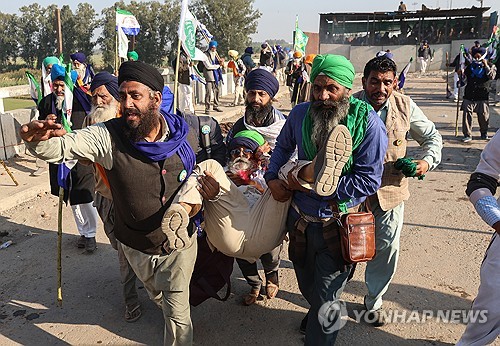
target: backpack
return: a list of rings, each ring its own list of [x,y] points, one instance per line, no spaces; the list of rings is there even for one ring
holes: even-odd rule
[[[212,252],[207,242],[206,234],[197,238],[198,246],[198,251],[194,269],[191,279],[190,286],[190,305],[197,306],[209,298],[214,298],[220,301],[225,301],[229,298],[231,291],[231,284],[230,279],[234,264],[234,258],[226,255],[216,250]],[[227,284],[226,293],[221,297],[218,292]]]

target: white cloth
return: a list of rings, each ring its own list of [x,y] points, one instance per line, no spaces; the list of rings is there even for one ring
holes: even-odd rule
[[[453,95],[454,99],[458,99],[458,94],[459,90],[458,85],[459,77],[457,72],[454,72],[453,77],[454,85],[453,91]]]
[[[248,130],[252,130],[256,131],[261,134],[264,138],[269,144],[272,149],[274,149],[276,142],[276,140],[280,132],[286,121],[286,119],[282,113],[278,112],[273,108],[273,115],[274,119],[272,124],[269,126],[265,126],[259,127],[248,124],[245,117],[243,117],[243,121],[245,126]]]
[[[487,322],[477,320],[469,322],[463,335],[456,346],[482,346],[493,342],[500,334],[500,240],[500,236],[495,233],[487,250],[480,271],[480,284],[477,296],[472,306],[472,312],[474,317],[475,311],[487,310]],[[500,132],[497,132],[493,137],[482,152],[480,161],[475,172],[488,175],[500,182]],[[480,200],[481,196],[491,196],[491,192],[487,189],[477,189],[471,193],[470,198],[471,202],[475,204]],[[499,207],[497,199],[497,205],[491,208]]]
[[[88,203],[80,204],[70,206],[73,212],[76,225],[80,235],[84,236],[87,238],[91,238],[96,236],[97,225],[98,221],[98,215],[97,210],[94,206],[92,201]]]
[[[483,323],[479,323],[479,321],[475,321],[475,323],[469,322],[464,333],[456,346],[480,346],[492,343],[500,334],[500,262],[500,236],[495,233],[487,250],[480,271],[480,284],[477,297],[476,297],[472,306],[471,316],[476,316],[476,311],[488,311],[487,316],[487,321]]]
[[[179,83],[178,85],[179,97],[179,109],[183,112],[187,110],[191,112],[192,113],[194,113],[194,108],[192,99],[193,97],[192,89],[191,85],[188,85]]]

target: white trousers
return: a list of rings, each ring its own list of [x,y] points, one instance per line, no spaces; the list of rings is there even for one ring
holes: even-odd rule
[[[72,204],[71,209],[72,209],[76,225],[80,235],[84,236],[87,238],[91,238],[96,236],[97,225],[98,221],[98,215],[97,210],[94,206],[92,201],[89,203],[73,205]]]
[[[419,57],[420,68],[420,72],[421,74],[425,73],[427,68],[428,62],[429,59],[424,59],[423,57]]]
[[[222,166],[216,160],[207,160],[198,164],[197,168],[180,190],[174,201],[192,204],[204,204],[205,231],[210,244],[221,252],[229,256],[244,259],[250,262],[254,262],[264,254],[268,253],[282,243],[286,232],[286,219],[291,199],[286,202],[279,202],[274,199],[268,189],[263,193],[251,209],[246,198],[238,188],[227,176]],[[217,201],[213,202],[203,200],[196,187],[197,186],[196,173],[201,175],[205,171],[211,172],[220,185],[221,195]],[[300,161],[299,166],[291,161],[280,169],[280,178],[285,180],[289,171],[297,167],[296,172],[308,161]]]
[[[191,112],[192,113],[194,113],[194,108],[192,98],[193,97],[191,85],[188,85],[179,83],[178,85],[179,103],[179,110],[183,111],[183,112],[187,110]]]
[[[487,250],[480,271],[480,284],[477,296],[473,303],[471,311],[473,315],[477,311],[487,311],[487,321],[478,320],[469,322],[463,335],[456,346],[480,346],[492,343],[500,334],[500,236],[495,233]]]

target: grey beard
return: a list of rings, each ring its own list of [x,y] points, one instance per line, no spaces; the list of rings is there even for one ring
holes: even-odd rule
[[[236,174],[240,171],[250,171],[254,169],[255,168],[255,164],[250,160],[245,157],[239,157],[233,160],[232,160],[228,163],[228,167],[230,171],[234,174]]]
[[[273,108],[272,103],[271,101],[265,105],[261,107],[259,106],[253,106],[245,100],[246,109],[245,113],[246,121],[248,124],[256,126],[261,125],[264,120],[269,114],[272,110]]]
[[[108,120],[115,118],[117,113],[117,109],[116,104],[109,104],[111,105],[99,106],[92,106],[90,114],[89,113],[90,124],[93,124],[107,121]]]
[[[319,148],[323,146],[327,137],[334,128],[347,116],[350,106],[349,97],[344,97],[338,101],[333,101],[329,100],[325,101],[312,101],[311,104],[310,113],[313,123],[311,138],[316,147]]]
[[[57,110],[61,111],[63,106],[64,100],[64,96],[56,96],[55,106]]]

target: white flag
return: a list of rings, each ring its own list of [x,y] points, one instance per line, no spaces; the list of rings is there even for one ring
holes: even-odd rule
[[[197,20],[189,10],[188,5],[189,0],[183,0],[181,7],[181,13],[179,29],[178,33],[183,49],[189,56],[192,60],[195,57],[196,31],[198,24]]]
[[[129,41],[127,37],[122,28],[123,27],[118,27],[117,35],[118,41],[118,56],[122,58],[127,58],[128,47]]]

